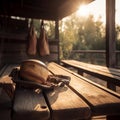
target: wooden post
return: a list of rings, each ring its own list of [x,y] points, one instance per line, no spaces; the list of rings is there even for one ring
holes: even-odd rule
[[[109,67],[115,67],[116,61],[116,52],[115,54],[116,49],[115,34],[115,0],[106,0],[106,66]]]
[[[116,85],[111,83],[112,82],[107,81],[107,88],[112,89],[110,90],[116,91]]]
[[[84,76],[84,71],[79,69],[77,69],[79,75]]]
[[[4,62],[2,57],[3,57],[4,44],[4,38],[1,38],[0,43],[0,68],[1,66]]]
[[[60,63],[60,54],[59,41],[59,20],[56,20],[55,23],[55,40],[59,43],[57,44],[58,52],[58,63]]]

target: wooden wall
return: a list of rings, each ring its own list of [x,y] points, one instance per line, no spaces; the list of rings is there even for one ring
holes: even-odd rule
[[[1,64],[8,63],[13,63],[18,61],[22,59],[25,55],[23,53],[25,47],[26,39],[28,28],[28,20],[12,19],[8,17],[0,17],[0,60]]]
[[[33,58],[41,60],[47,62],[53,61],[57,62],[59,57],[58,54],[58,45],[59,45],[57,41],[55,40],[49,40],[50,50],[50,55],[42,57],[38,54],[37,54],[34,56],[28,56],[26,53],[27,43],[28,25],[28,20],[19,20],[7,18],[0,17],[0,66],[7,63],[7,64],[12,63],[19,63],[23,60],[30,58]]]

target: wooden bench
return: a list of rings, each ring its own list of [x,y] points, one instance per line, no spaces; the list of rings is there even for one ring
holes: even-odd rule
[[[60,62],[64,65],[63,66],[69,67],[67,66],[72,67],[73,67],[79,71],[77,72],[81,75],[83,75],[83,73],[86,73],[99,78],[102,80],[106,81],[107,82],[107,86],[108,88],[113,90],[116,91],[116,86],[120,86],[120,69],[110,68],[102,66],[90,64],[74,60],[63,60]]]
[[[98,85],[93,83],[89,80],[65,68],[55,63],[49,63],[47,68],[55,74],[69,75],[71,78],[70,84],[65,86],[66,87],[57,87],[53,90],[49,91],[43,91],[39,93],[40,95],[36,94],[35,91],[21,89],[17,88],[15,94],[13,108],[13,120],[18,120],[19,118],[23,119],[23,120],[27,118],[23,116],[25,115],[32,119],[33,118],[40,119],[45,120],[43,119],[62,120],[67,120],[80,119],[84,120],[85,119],[89,119],[93,116],[107,115],[107,119],[113,118],[113,116],[115,120],[120,118],[120,95],[116,93]],[[39,109],[35,109],[38,103],[39,103],[40,106],[45,106],[44,108],[40,107]],[[46,115],[48,117],[45,117],[45,113]]]
[[[11,120],[12,105],[12,101],[11,97],[12,99],[12,94],[10,93],[12,93],[14,88],[13,87],[11,78],[8,76],[15,65],[7,65],[7,64],[3,66],[0,71],[0,119],[3,120]]]
[[[25,89],[23,89],[17,88],[15,92],[14,102],[13,109],[12,120],[41,120],[39,119],[44,120],[48,120],[50,117],[50,112],[47,105],[42,92],[40,91],[36,91]]]
[[[63,75],[67,75],[71,77],[71,80],[69,85],[65,85],[64,87],[55,87],[54,90],[45,91],[43,90],[41,91],[40,89],[34,90],[28,89],[24,89],[16,86],[15,94],[14,94],[12,110],[12,115],[11,120],[27,120],[25,119],[34,120],[76,120],[80,119],[83,120],[90,119],[94,116],[97,116],[106,115],[108,120],[119,120],[120,118],[120,95],[110,90],[99,85],[94,83],[80,75],[55,63],[52,62],[48,64],[48,69],[54,73],[54,74]]]
[[[13,111],[12,120],[27,120],[25,119],[34,120],[50,120],[48,119],[57,120],[72,120],[76,118],[77,119],[89,119],[91,116],[91,112],[90,108],[82,98],[81,98],[73,91],[67,86],[63,87],[55,87],[54,90],[45,91],[41,91],[38,93],[32,90],[20,88],[16,86],[15,94],[14,98],[13,107]],[[52,71],[51,68],[50,70]],[[40,107],[37,107],[38,106]]]

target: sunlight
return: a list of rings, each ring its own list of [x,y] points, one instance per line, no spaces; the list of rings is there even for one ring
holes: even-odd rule
[[[88,5],[84,5],[80,6],[77,12],[77,15],[80,16],[88,16],[89,14],[89,10],[87,6]]]
[[[88,17],[89,15],[93,15],[94,16],[94,20],[97,21],[98,19],[102,19],[101,20],[105,26],[106,22],[106,4],[105,0],[96,0],[86,5],[85,4],[81,5],[76,13],[77,16],[80,17]],[[119,3],[120,5],[120,0],[116,0],[116,19],[115,19],[117,24],[120,24],[120,15],[119,12],[120,14],[120,10]],[[66,17],[65,19],[64,17],[64,21],[69,20],[67,18],[69,17]]]
[[[105,13],[106,15],[105,10],[105,0],[97,0],[95,1],[94,1],[87,5],[81,5],[76,13],[78,16],[83,17],[88,17],[89,15],[93,15],[96,22],[97,18],[98,20],[101,15],[101,19],[104,24],[105,22]]]

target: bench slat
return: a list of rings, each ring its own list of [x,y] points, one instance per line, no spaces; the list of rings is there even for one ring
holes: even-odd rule
[[[3,66],[0,70],[0,77],[1,77],[8,65],[7,64]]]
[[[47,99],[50,105],[52,115],[52,119],[57,120],[74,120],[75,118],[78,119],[86,119],[90,118],[91,114],[91,111],[89,106],[69,88],[67,86],[65,87],[59,87],[54,89],[54,91],[46,92]]]
[[[114,71],[110,69],[108,71],[107,67],[106,70],[104,69],[105,67],[101,68],[103,67],[99,68],[101,67],[97,67],[97,65],[93,65],[85,63],[79,62],[80,61],[70,60],[62,60],[62,63],[65,65],[73,67],[77,69],[79,74],[83,75],[84,72],[93,76],[100,78],[102,80],[107,81],[107,86],[108,88],[113,90],[116,91],[116,86],[120,86],[120,74],[119,70],[115,70],[117,71],[116,73],[114,69]]]
[[[75,60],[63,60],[60,62],[68,64],[75,64],[75,65],[87,67],[93,69],[107,73],[115,75],[120,76],[120,70],[118,69],[105,67],[105,66],[96,65],[82,62]]]
[[[49,69],[53,72],[57,74],[69,75],[71,77],[70,88],[86,101],[91,107],[92,111],[94,115],[113,114],[120,114],[120,99],[101,89],[81,79],[77,77],[72,74],[67,72],[66,69],[54,63],[50,63],[52,64],[49,64]]]
[[[99,77],[107,81],[109,78],[109,82],[110,81],[119,86],[120,86],[120,77],[112,74],[111,73],[107,73],[103,72],[93,69],[93,67],[89,68],[91,67],[83,66],[78,65],[80,64],[75,64],[74,62],[70,62],[69,60],[65,62],[64,60],[64,63],[74,67],[78,69],[83,71],[84,69],[84,73],[85,72],[92,75]],[[107,78],[107,79],[106,80],[106,78]],[[113,79],[114,79],[114,80],[113,81]]]
[[[8,67],[10,66],[6,64],[1,70],[0,73],[0,118],[4,120],[11,120],[11,110],[12,102],[9,96],[8,97],[8,93],[11,97],[13,95],[9,94],[12,92],[9,90],[13,90],[10,88],[13,88],[11,85],[12,82],[10,77],[8,77],[7,73],[9,74],[11,72],[12,68]],[[7,70],[7,68],[9,68],[8,71]],[[7,88],[7,90],[5,89],[3,88]],[[3,85],[4,83],[4,87]],[[7,95],[6,93],[7,91]]]
[[[16,64],[9,64],[5,69],[3,73],[2,72],[2,76],[9,75],[11,72],[13,68],[19,66]]]
[[[43,95],[42,92],[36,92],[32,90],[22,89],[17,89],[15,93],[14,103],[13,110],[13,120],[48,120],[50,117],[50,113],[48,107],[46,103]]]
[[[15,64],[9,64],[11,65],[6,65],[4,71],[3,70],[0,78],[0,86],[1,88],[0,89],[4,89],[6,93],[7,93],[10,98],[14,97],[13,96],[13,94],[15,87],[13,84],[13,80],[12,82],[11,77],[9,77],[9,75],[14,67],[19,66]]]

